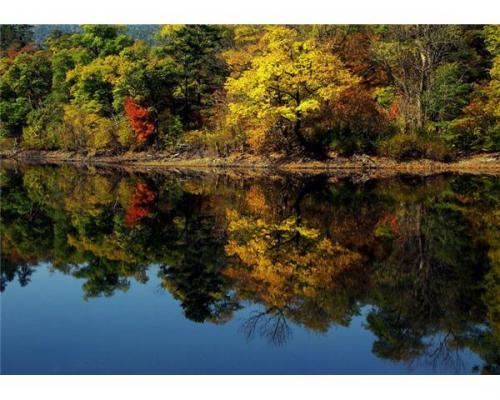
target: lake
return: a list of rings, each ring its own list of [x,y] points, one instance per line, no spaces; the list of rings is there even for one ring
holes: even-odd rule
[[[1,374],[498,374],[500,366],[500,177],[479,175],[401,176],[383,179],[327,174],[306,175],[230,170],[223,173],[204,171],[134,171],[66,166],[4,165],[1,172]]]

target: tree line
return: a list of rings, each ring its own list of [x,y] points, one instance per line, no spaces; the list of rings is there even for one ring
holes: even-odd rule
[[[151,31],[151,40],[132,39],[127,26],[87,25],[65,32],[55,29],[38,45],[33,42],[33,25],[1,25],[0,133],[2,143],[29,149],[114,152],[169,149],[180,145],[219,156],[232,152],[306,154],[323,157],[332,152],[348,155],[356,153],[378,154],[403,159],[423,157],[445,161],[461,154],[500,150],[500,26],[408,25],[165,25]]]

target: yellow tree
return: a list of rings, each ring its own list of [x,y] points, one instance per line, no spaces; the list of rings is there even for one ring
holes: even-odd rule
[[[340,97],[343,91],[355,84],[359,81],[345,68],[339,58],[330,52],[314,39],[302,39],[298,31],[292,28],[279,26],[265,27],[263,35],[256,35],[257,42],[250,45],[254,56],[247,64],[232,53],[228,54],[228,62],[240,60],[233,63],[245,67],[243,71],[235,70],[225,83],[229,98],[229,121],[243,128],[246,132],[250,145],[254,148],[261,147],[268,133],[278,131],[287,139],[297,140],[303,147],[309,147],[308,139],[304,133],[304,129],[307,119]]]

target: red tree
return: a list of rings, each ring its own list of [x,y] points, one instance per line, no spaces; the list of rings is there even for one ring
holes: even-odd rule
[[[13,59],[19,55],[22,54],[29,54],[34,53],[37,49],[37,47],[32,43],[31,43],[19,48],[19,47],[15,46],[11,47],[6,50],[6,57]]]
[[[156,126],[154,122],[150,111],[146,108],[136,103],[132,97],[126,97],[124,103],[124,110],[130,124],[136,135],[136,138],[139,143],[145,143],[154,133],[156,129]]]

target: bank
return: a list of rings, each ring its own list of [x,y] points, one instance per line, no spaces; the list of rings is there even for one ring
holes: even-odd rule
[[[289,158],[277,155],[265,156],[258,156],[247,154],[232,154],[226,157],[211,157],[189,153],[161,152],[129,152],[120,154],[100,153],[84,153],[63,151],[1,150],[0,159],[23,163],[50,164],[77,164],[101,166],[146,167],[155,168],[182,168],[247,169],[264,169],[290,171],[307,171],[319,173],[337,171],[381,171],[399,173],[426,174],[452,172],[500,175],[500,153],[484,153],[458,159],[452,162],[442,162],[424,159],[407,161],[398,161],[393,159],[375,156],[357,155],[351,157],[331,156],[327,159],[319,161],[306,158]]]

